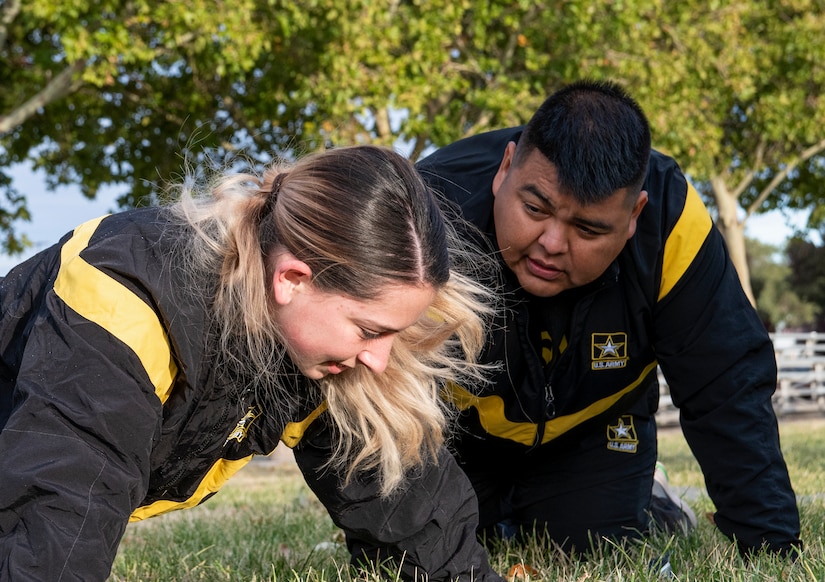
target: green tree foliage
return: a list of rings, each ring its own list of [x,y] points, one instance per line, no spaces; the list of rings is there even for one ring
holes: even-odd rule
[[[439,145],[481,129],[522,122],[548,89],[567,75],[553,63],[564,63],[542,25],[553,21],[552,14],[537,9],[532,2],[487,2],[452,0],[373,2],[369,0],[241,0],[230,4],[219,0],[194,0],[187,2],[70,0],[66,2],[7,0],[0,8],[0,75],[7,90],[0,93],[0,180],[6,199],[0,206],[0,231],[8,231],[12,219],[26,216],[25,193],[15,192],[2,169],[27,159],[46,172],[50,186],[75,183],[90,198],[106,183],[126,183],[131,187],[120,203],[133,206],[155,200],[164,183],[179,172],[183,159],[196,159],[207,150],[220,158],[240,149],[255,164],[277,154],[317,149],[326,145],[365,142],[410,144],[414,159],[431,144]],[[526,35],[540,36],[545,44],[533,47]],[[13,236],[4,244],[7,250],[17,249]]]
[[[599,0],[591,4],[580,27],[579,52],[584,74],[620,78],[649,112],[656,146],[677,158],[700,190],[716,205],[718,226],[725,236],[746,290],[750,288],[745,254],[744,227],[749,215],[776,208],[815,208],[811,215],[811,227],[824,219],[823,157],[825,142],[825,43],[821,42],[825,24],[825,3],[820,0],[769,0],[730,2],[715,0],[692,0],[671,3],[664,0]]]
[[[161,184],[179,171],[183,157],[196,159],[203,150],[219,156],[241,149],[257,163],[276,153],[353,143],[409,144],[413,160],[427,149],[482,130],[523,123],[547,93],[575,75],[575,34],[566,24],[576,17],[576,6],[561,1],[540,7],[531,1],[446,0],[373,2],[369,0],[244,0],[230,5],[218,0],[197,0],[181,3],[134,0],[125,3],[76,0],[66,3],[11,0],[3,5],[0,74],[14,90],[0,94],[0,169],[29,158],[47,173],[51,185],[76,183],[89,198],[105,183],[127,183],[131,189],[121,202],[129,206],[154,200]],[[1,209],[7,219],[25,215],[25,199],[5,182],[7,204]]]
[[[0,186],[7,196],[0,208],[0,232],[8,232],[9,219],[25,215],[25,197],[13,190],[1,169],[30,158],[57,184],[74,183],[89,197],[105,182],[130,184],[124,204],[137,204],[158,196],[158,186],[179,172],[182,161],[209,150],[223,156],[241,149],[257,164],[273,155],[349,143],[407,144],[413,160],[429,149],[482,130],[523,123],[549,92],[578,77],[611,78],[625,85],[650,114],[656,147],[674,156],[717,209],[718,220],[744,283],[749,290],[743,228],[749,215],[773,208],[821,206],[825,115],[825,48],[820,31],[825,29],[825,0],[686,0],[678,3],[661,0],[461,0],[237,0],[192,0],[185,2],[90,0],[6,0],[0,11]],[[811,225],[825,219],[825,210],[811,213]]]
[[[307,136],[308,148],[321,138],[316,128],[305,123],[299,128],[281,120],[305,120],[313,88],[300,71],[322,71],[327,39],[336,40],[335,18],[328,18],[319,2],[305,2],[302,8],[290,2],[275,2],[195,0],[183,3],[149,1],[109,2],[76,0],[67,3],[34,0],[24,5],[8,26],[1,71],[15,91],[3,92],[0,130],[10,163],[36,152],[36,161],[60,183],[79,183],[88,196],[106,181],[134,181],[139,197],[151,190],[139,181],[159,175],[156,169],[187,146],[232,150],[242,147],[264,154],[288,146],[295,135]],[[57,84],[53,81],[68,73],[70,82]],[[36,106],[33,110],[25,106],[33,101]]]
[[[796,286],[791,283],[792,269],[782,252],[775,246],[752,239],[747,239],[749,270],[751,274],[751,282],[759,314],[769,331],[796,330],[810,330],[816,326],[817,316],[823,312],[822,305],[804,300],[795,292]]]
[[[825,331],[825,245],[818,246],[800,237],[794,237],[788,241],[786,252],[790,268],[789,284],[802,299],[817,306],[817,321],[815,327],[817,331]],[[822,229],[821,234],[825,234],[825,229]]]

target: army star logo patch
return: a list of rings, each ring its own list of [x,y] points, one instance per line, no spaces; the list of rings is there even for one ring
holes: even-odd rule
[[[225,444],[229,443],[230,440],[236,440],[238,443],[245,439],[251,424],[260,414],[256,407],[249,407],[248,411],[239,421],[236,426],[227,438]]]
[[[627,334],[623,332],[616,332],[612,333],[596,333],[592,334],[592,347],[591,351],[592,355],[591,368],[597,370],[624,368],[627,364]]]
[[[638,446],[638,440],[633,421],[633,415],[624,415],[620,417],[615,425],[608,424],[607,429],[607,448],[614,451],[630,453],[636,453]]]

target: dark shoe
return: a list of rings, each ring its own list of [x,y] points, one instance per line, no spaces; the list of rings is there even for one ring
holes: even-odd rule
[[[697,521],[695,513],[670,487],[666,470],[662,462],[657,462],[654,474],[651,503],[651,515],[658,526],[665,531],[671,533],[679,532],[688,533],[696,527]]]

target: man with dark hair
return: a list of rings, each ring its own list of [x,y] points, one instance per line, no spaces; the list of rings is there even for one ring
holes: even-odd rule
[[[504,264],[507,310],[487,343],[484,359],[504,364],[489,386],[449,386],[452,399],[460,414],[454,454],[472,482],[480,504],[480,534],[501,535],[534,530],[564,547],[584,550],[601,537],[623,538],[643,535],[653,525],[690,528],[696,521],[690,509],[671,492],[657,467],[655,412],[658,404],[657,366],[661,366],[681,415],[681,427],[705,475],[708,492],[716,507],[715,524],[746,553],[765,547],[783,554],[800,546],[798,510],[779,442],[777,422],[770,400],[777,382],[772,342],[742,290],[723,241],[699,197],[673,160],[651,149],[649,125],[640,107],[615,83],[581,81],[550,95],[525,128],[505,129],[467,138],[437,151],[418,164],[420,173],[479,229],[478,236],[498,253]]]

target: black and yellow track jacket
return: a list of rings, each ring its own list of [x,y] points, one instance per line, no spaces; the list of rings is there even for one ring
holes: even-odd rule
[[[0,284],[0,580],[106,580],[127,522],[195,505],[212,495],[255,454],[270,454],[280,439],[294,447],[311,424],[314,443],[304,442],[295,452],[311,486],[320,491],[333,519],[355,538],[369,541],[382,557],[405,556],[404,572],[410,578],[423,571],[436,580],[462,576],[474,568],[484,577],[496,580],[474,535],[476,514],[471,488],[450,458],[437,469],[431,467],[394,500],[395,506],[413,509],[387,516],[370,480],[345,490],[331,473],[321,470],[329,455],[329,436],[325,422],[313,422],[325,409],[307,385],[305,401],[283,402],[278,410],[261,409],[247,384],[220,369],[202,291],[194,290],[171,259],[182,233],[169,228],[164,210],[145,209],[122,213],[84,223],[55,245],[11,270]],[[459,476],[449,502],[436,504],[420,485],[449,478],[451,469]],[[466,523],[465,532],[458,528],[442,533],[444,523]],[[431,556],[426,542],[443,546],[444,551]]]
[[[776,387],[775,361],[770,338],[744,294],[721,237],[699,197],[672,159],[653,151],[645,186],[650,198],[638,220],[637,231],[605,274],[593,283],[549,299],[532,298],[520,290],[514,276],[508,270],[509,310],[489,343],[484,360],[507,363],[490,387],[453,387],[451,397],[459,409],[466,437],[456,442],[461,459],[482,459],[486,467],[502,466],[535,447],[560,446],[590,422],[629,413],[653,414],[658,406],[657,364],[661,366],[680,414],[683,432],[705,475],[708,493],[716,506],[715,524],[728,536],[735,536],[741,549],[758,548],[765,543],[781,551],[799,543],[798,511],[779,443],[777,423],[770,399]],[[460,206],[463,215],[486,235],[486,243],[495,249],[492,182],[508,142],[518,140],[521,128],[510,128],[468,138],[441,149],[419,162],[418,170],[435,189]]]

